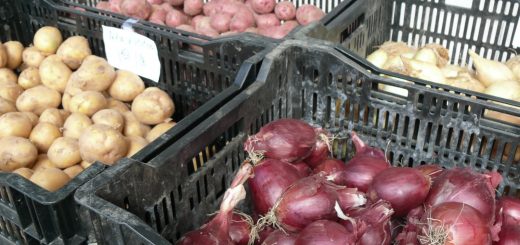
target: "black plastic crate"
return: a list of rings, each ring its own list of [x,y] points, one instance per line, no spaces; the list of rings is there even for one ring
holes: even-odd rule
[[[520,128],[502,128],[490,127],[493,123],[481,117],[483,110],[497,107],[491,103],[482,103],[452,93],[434,90],[411,83],[404,84],[368,71],[348,58],[342,49],[293,40],[285,42],[266,57],[256,81],[240,94],[178,141],[146,164],[130,161],[105,171],[76,191],[75,197],[79,204],[88,208],[100,244],[172,244],[185,233],[198,227],[207,219],[207,215],[217,210],[222,196],[233,175],[247,155],[243,150],[243,143],[248,135],[255,134],[264,124],[280,118],[296,118],[324,127],[337,136],[333,146],[335,157],[345,160],[352,158],[354,148],[347,134],[354,129],[367,143],[387,150],[389,161],[396,165],[414,166],[427,163],[437,163],[445,167],[466,166],[478,170],[498,170],[505,178],[498,191],[503,195],[519,195],[520,183],[519,163],[511,157],[520,143]],[[377,90],[379,84],[399,86],[408,91],[408,98],[403,98]],[[509,152],[504,151],[507,145],[512,146]],[[514,110],[513,115],[520,115]]]
[[[157,43],[162,68],[159,84],[145,79],[146,86],[157,86],[168,92],[176,104],[176,111],[173,118],[178,124],[132,157],[145,161],[173,143],[197,124],[216,110],[245,87],[253,80],[248,78],[248,74],[255,76],[265,53],[272,48],[271,44],[257,41],[246,35],[239,39],[233,37],[212,41],[204,41],[188,38],[182,33],[158,30],[144,25],[136,24],[132,27],[136,32],[146,35]],[[60,190],[51,194],[18,175],[7,173],[0,173],[0,240],[0,244],[80,244],[87,240],[88,231],[81,223],[79,212],[73,198],[74,191],[82,184],[103,170],[105,165],[96,164],[86,170]],[[0,41],[18,40],[27,46],[31,43],[34,34],[39,27],[46,25],[56,26],[60,29],[65,38],[72,35],[82,35],[88,39],[93,53],[101,57],[105,56],[102,34],[102,25],[121,27],[125,20],[112,18],[64,7],[47,0],[0,0]],[[197,47],[203,51],[197,54],[189,50],[188,46]]]

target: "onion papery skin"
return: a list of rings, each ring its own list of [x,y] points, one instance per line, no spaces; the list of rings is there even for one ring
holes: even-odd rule
[[[327,159],[323,161],[322,161],[320,165],[313,169],[313,173],[316,174],[322,172],[327,176],[330,181],[338,185],[341,185],[345,186],[347,185],[347,181],[345,179],[345,172],[347,168],[346,164],[343,161],[335,159]]]
[[[520,244],[520,226],[516,225],[505,225],[507,226],[503,226],[499,234],[499,241],[493,244],[498,245],[516,245]]]
[[[311,153],[304,161],[308,164],[310,168],[314,169],[316,167],[329,157],[330,153],[329,149],[330,143],[331,135],[323,129],[318,127],[315,131],[318,138],[314,147]]]
[[[499,199],[497,203],[497,217],[501,218],[502,225],[516,225],[520,226],[520,200],[516,198],[505,196]]]
[[[281,230],[277,230],[273,232],[263,241],[262,245],[294,245],[296,241],[297,237],[297,234],[291,233],[286,233]]]
[[[337,244],[346,245],[352,245],[356,244],[356,240],[355,236],[347,231],[345,227],[340,224],[333,221],[327,220],[319,220],[310,224],[301,231],[298,236],[296,240],[295,245],[339,245]]]

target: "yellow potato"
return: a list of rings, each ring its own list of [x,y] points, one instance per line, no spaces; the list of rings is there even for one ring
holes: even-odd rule
[[[27,69],[23,70],[18,78],[18,84],[24,89],[28,89],[37,86],[41,84],[41,81],[39,73],[39,69],[35,67],[28,67]]]
[[[87,169],[88,168],[93,164],[92,162],[82,161],[80,164],[80,165],[83,169]]]
[[[36,172],[31,176],[30,180],[37,185],[48,191],[54,192],[58,190],[64,186],[70,181],[70,177],[66,173],[61,170],[57,168],[47,168]]]
[[[27,139],[19,137],[13,136],[0,137],[0,171],[7,171],[9,172],[22,167],[26,167],[32,164],[36,161],[38,153],[36,147]]]
[[[13,171],[13,173],[19,174],[21,176],[27,179],[31,179],[30,178],[34,172],[33,170],[29,168],[23,167],[24,168],[19,168]]]
[[[56,166],[51,162],[46,154],[39,154],[36,163],[30,168],[32,168],[34,172],[39,171],[46,168],[55,168]]]
[[[7,66],[8,56],[6,48],[3,44],[0,43],[0,68],[2,68]]]
[[[116,77],[116,73],[113,67],[104,59],[96,56],[90,55],[84,59],[82,64],[79,69],[72,74],[69,80],[66,91],[73,96],[82,91],[96,91],[100,92],[108,89]]]
[[[84,170],[80,165],[76,165],[69,167],[63,170],[71,179],[75,178],[78,175]]]
[[[128,143],[125,138],[121,133],[109,126],[103,125],[93,125],[84,131],[79,140],[79,146],[82,159],[89,162],[100,161],[106,164],[111,165],[120,159],[126,156],[128,149]]]
[[[71,69],[75,70],[79,68],[83,61],[86,57],[92,54],[88,41],[85,37],[81,36],[73,36],[66,39],[57,50],[57,54],[67,66]]]
[[[112,98],[109,98],[107,101],[107,108],[110,109],[114,109],[121,113],[122,114],[126,113],[126,112],[130,111],[129,106],[126,104],[120,101],[116,100]]]
[[[28,138],[31,132],[32,124],[30,120],[27,116],[22,113],[18,112],[9,112],[0,116],[0,137],[11,136],[16,136],[26,138]]]
[[[81,162],[82,161],[79,150],[78,141],[77,139],[73,138],[64,137],[60,137],[53,142],[49,149],[47,153],[48,158],[53,162],[55,166],[62,169],[70,167]]]
[[[71,98],[68,106],[70,111],[74,113],[75,112],[81,113],[86,115],[90,117],[91,116],[100,110],[106,108],[107,104],[106,98],[99,92],[93,91],[86,91],[78,94]]]
[[[27,111],[32,112],[39,116],[45,109],[52,108],[56,108],[60,105],[61,99],[60,93],[43,85],[40,85],[29,89],[25,91],[20,95],[16,101],[16,106],[19,111]]]
[[[0,98],[0,115],[2,115],[8,112],[14,112],[16,111],[16,107],[15,107],[14,103],[1,97]]]
[[[44,60],[46,56],[36,48],[34,47],[27,47],[29,48],[25,48],[22,54],[23,64],[27,65],[29,67],[34,67],[38,68],[43,60]]]
[[[57,55],[52,55],[46,58],[40,65],[39,70],[40,77],[41,79],[41,83],[50,88],[62,93],[64,92],[72,72],[68,66],[61,61]]]
[[[35,113],[31,112],[20,112],[24,114],[23,115],[27,117],[31,123],[33,127],[37,125],[39,120],[38,116]]]
[[[116,110],[112,109],[104,109],[95,113],[92,117],[94,124],[101,124],[109,126],[115,129],[120,132],[122,132],[124,128],[124,120],[123,115]]]
[[[22,53],[24,49],[23,44],[17,41],[9,41],[5,43],[4,42],[5,49],[6,47],[7,59],[7,68],[14,70],[15,69],[21,65],[22,61]]]
[[[71,114],[69,111],[63,109],[59,110],[59,111],[63,119],[66,120]]]
[[[16,84],[18,79],[17,75],[11,69],[7,68],[0,68],[0,86],[6,85],[9,84]]]
[[[72,98],[72,96],[66,92],[65,92],[62,97],[62,106],[64,110],[69,111],[70,111],[70,106],[69,108],[70,101]]]
[[[136,96],[143,92],[145,88],[145,85],[141,78],[135,74],[135,73],[123,70],[118,70],[116,78],[110,87],[108,91],[111,96],[116,99],[125,102],[130,102],[136,98]]]
[[[35,126],[30,135],[29,138],[31,141],[37,148],[41,153],[46,153],[55,140],[61,137],[61,132],[59,128],[55,125],[47,122],[41,122]]]
[[[147,145],[148,145],[149,142],[145,139],[141,137],[137,136],[130,136],[132,137],[128,137],[127,139],[129,143],[129,149],[127,155],[127,157],[131,157],[132,156],[138,152]]]
[[[146,137],[146,136],[151,129],[148,125],[143,124],[137,120],[137,119],[134,114],[130,111],[123,113],[123,115],[125,119],[125,122],[124,135],[128,137],[133,136]]]
[[[138,95],[132,103],[131,109],[134,114],[138,120],[142,123],[149,125],[153,125],[161,123],[170,118],[173,114],[175,109],[174,104],[172,100],[167,93],[155,87],[150,87],[145,89],[142,93]]]
[[[61,33],[56,27],[46,26],[39,29],[35,34],[33,40],[34,46],[43,53],[47,55],[55,54],[58,48],[61,44],[63,40]]]
[[[42,112],[42,113],[39,118],[39,122],[41,123],[46,122],[46,123],[50,123],[60,128],[63,126],[65,119],[64,119],[62,114],[59,109],[55,108],[49,108]]]
[[[16,102],[19,96],[24,92],[23,88],[18,85],[19,84],[13,83],[15,84],[5,84],[0,86],[0,97],[12,102]]]
[[[66,137],[74,138],[79,139],[79,138],[83,132],[85,130],[93,124],[92,120],[87,116],[83,114],[79,113],[73,113],[65,120],[63,128],[63,135]]]
[[[152,128],[150,132],[147,134],[146,139],[150,142],[154,141],[157,138],[163,134],[171,128],[177,124],[174,122],[168,122],[166,123],[162,123],[158,124]]]

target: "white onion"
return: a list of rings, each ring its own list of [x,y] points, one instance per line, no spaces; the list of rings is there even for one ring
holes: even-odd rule
[[[495,61],[486,59],[481,57],[472,50],[468,50],[469,54],[472,59],[473,59],[474,65],[476,69],[476,75],[480,82],[481,82],[487,87],[493,84],[493,83],[502,82],[512,81],[516,80],[515,76],[511,70],[504,64],[500,62]]]

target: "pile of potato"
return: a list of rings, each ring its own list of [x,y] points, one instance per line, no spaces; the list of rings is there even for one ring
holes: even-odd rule
[[[278,39],[282,38],[299,25],[307,25],[312,22],[320,20],[326,14],[315,5],[307,4],[303,5],[298,8],[290,1],[282,1],[278,3],[274,0],[212,0],[205,4],[202,0],[109,0],[96,3],[96,8],[108,11],[119,13],[135,18],[149,20],[150,22],[212,37],[224,36],[244,32],[250,32]]]
[[[33,46],[25,48],[20,42],[10,41],[0,44],[0,171],[17,173],[49,191],[56,191],[94,162],[99,161],[110,165],[124,157],[131,156],[176,124],[171,119],[175,109],[174,103],[167,93],[155,87],[146,87],[140,77],[131,72],[123,70],[115,70],[105,59],[92,55],[87,39],[81,36],[73,36],[63,41],[60,31],[56,28],[47,26],[37,30],[33,40]]]

